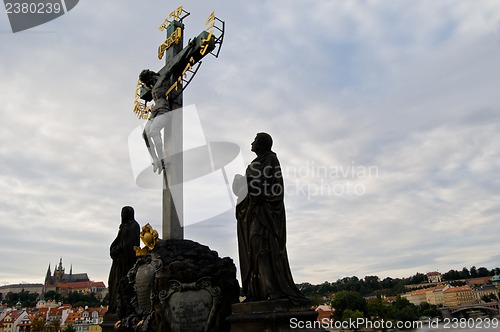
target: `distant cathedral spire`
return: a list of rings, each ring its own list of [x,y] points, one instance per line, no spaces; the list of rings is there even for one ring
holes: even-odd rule
[[[49,264],[48,267],[46,274],[45,280],[45,284],[46,284],[50,283],[52,275],[51,272],[50,262]]]

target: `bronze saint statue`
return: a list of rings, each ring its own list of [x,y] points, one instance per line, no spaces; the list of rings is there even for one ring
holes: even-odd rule
[[[298,290],[294,283],[289,265],[286,248],[286,220],[284,202],[284,185],[279,161],[275,153],[271,149],[273,141],[270,135],[266,133],[258,133],[254,141],[251,145],[251,150],[258,155],[246,169],[246,176],[236,175],[233,184],[233,191],[238,197],[236,211],[239,254],[242,286],[246,301],[256,301],[282,299],[287,299],[296,305],[308,304],[309,300]]]
[[[121,216],[121,222],[117,236],[110,247],[110,255],[113,260],[109,276],[108,283],[110,297],[107,315],[116,314],[118,313],[118,308],[120,284],[122,278],[126,278],[128,272],[134,265],[136,261],[136,253],[133,247],[140,246],[140,227],[138,223],[134,218],[134,209],[129,206],[122,207]]]

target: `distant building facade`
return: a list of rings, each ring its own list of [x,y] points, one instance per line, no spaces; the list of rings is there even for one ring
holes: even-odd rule
[[[430,272],[426,273],[426,276],[429,283],[441,283],[442,281],[442,276],[440,272],[434,271],[435,272]]]
[[[84,281],[76,282],[63,284],[59,284],[55,285],[56,287],[56,291],[63,296],[67,296],[70,292],[76,292],[88,295],[92,294],[96,295],[97,299],[102,300],[107,293],[106,285],[102,282]]]
[[[457,287],[451,287],[447,289],[443,292],[444,294],[444,301],[443,305],[447,307],[452,307],[457,306],[468,305],[476,303],[476,297],[474,296],[473,289],[469,286],[461,286]]]
[[[0,286],[0,293],[4,295],[5,295],[10,292],[15,293],[19,293],[24,291],[32,293],[36,293],[41,294],[43,290],[43,284],[31,284],[24,283],[20,284],[15,284]]]
[[[472,288],[470,285],[454,287],[447,284],[442,286],[442,284],[437,286],[413,291],[401,295],[402,298],[406,298],[410,302],[416,305],[426,302],[433,305],[442,305],[446,307],[452,307],[468,305],[479,303],[482,301],[482,297],[494,295],[497,299],[500,292],[500,285],[489,284]]]

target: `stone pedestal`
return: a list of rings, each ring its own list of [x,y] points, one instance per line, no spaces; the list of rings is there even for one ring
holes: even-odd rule
[[[126,309],[121,311],[131,313],[124,317],[120,317],[120,327],[117,332],[137,331],[142,332],[229,332],[230,327],[226,319],[231,313],[231,305],[238,301],[239,287],[236,277],[236,268],[230,258],[220,258],[217,252],[210,250],[207,246],[188,240],[160,240],[151,252],[138,259],[136,265],[128,272],[129,288],[121,290],[120,296],[133,297]],[[110,324],[102,323],[103,331],[110,332],[108,328]]]
[[[100,325],[102,330],[102,332],[116,332],[115,325],[116,323],[120,321],[118,314],[114,313],[113,314],[105,313],[103,319],[103,321]]]
[[[232,315],[227,319],[231,325],[231,332],[297,332],[301,331],[306,332],[323,332],[327,330],[319,328],[319,323],[317,323],[317,313],[308,306],[295,306],[288,300],[282,299],[283,300],[249,302],[245,303],[232,304]]]
[[[116,332],[115,328],[114,327],[117,321],[118,323],[119,319],[119,318],[117,314],[112,314],[110,315],[106,315],[103,317],[103,321],[100,325],[102,330],[102,332]]]

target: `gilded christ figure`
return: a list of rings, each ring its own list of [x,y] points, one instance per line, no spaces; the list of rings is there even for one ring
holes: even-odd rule
[[[178,79],[182,72],[188,62],[188,58],[192,55],[192,50],[196,44],[195,40],[189,42],[188,46],[183,49],[176,58],[179,59],[175,62],[172,61],[165,66],[165,69],[157,73],[148,69],[144,69],[139,75],[139,79],[145,86],[151,90],[152,96],[154,101],[154,105],[151,111],[151,115],[147,121],[143,132],[143,136],[148,150],[152,159],[153,171],[159,174],[165,170],[165,163],[164,148],[161,133],[161,129],[170,127],[166,125],[172,120],[172,98],[167,98],[166,93]]]

